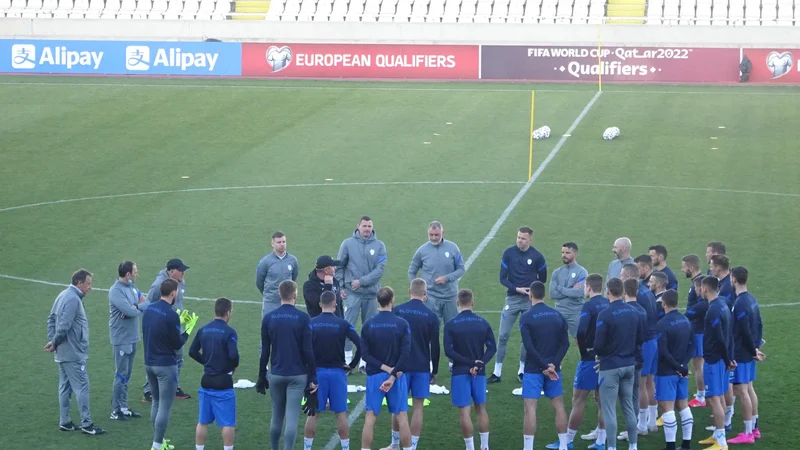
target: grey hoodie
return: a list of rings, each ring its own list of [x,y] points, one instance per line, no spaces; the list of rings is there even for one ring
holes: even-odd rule
[[[148,303],[155,303],[161,299],[160,288],[161,283],[169,277],[166,267],[159,272],[155,280],[151,286],[147,296]],[[182,300],[183,302],[185,287],[185,280],[179,282],[177,295],[175,301],[172,306],[173,310],[183,309]]]
[[[84,295],[75,285],[71,285],[59,294],[54,303],[47,321],[47,335],[48,339],[56,349],[54,358],[56,362],[84,362],[88,359],[89,334],[88,321],[82,301]]]
[[[341,261],[341,265],[336,272],[336,277],[345,288],[348,295],[353,294],[357,296],[375,295],[380,287],[380,280],[384,273],[387,259],[386,249],[384,243],[376,238],[374,229],[369,238],[364,239],[356,228],[353,236],[343,241],[339,250],[337,259]],[[352,280],[360,280],[361,287],[355,291],[351,287]]]
[[[457,245],[451,241],[443,240],[439,245],[435,245],[429,241],[418,248],[413,258],[408,271],[409,281],[413,281],[421,269],[420,277],[427,282],[427,290],[430,296],[439,299],[449,299],[455,301],[458,291],[458,282],[465,272],[465,268],[463,258]],[[441,276],[446,276],[446,283],[440,285],[435,283],[435,279]]]
[[[112,345],[124,345],[135,344],[140,341],[139,321],[138,318],[142,312],[139,308],[139,300],[141,293],[132,282],[130,284],[121,282],[118,279],[109,290],[109,320],[110,340]],[[142,309],[145,309],[144,304]]]
[[[273,303],[277,305],[281,302],[278,289],[281,282],[288,280],[296,281],[299,273],[299,263],[296,257],[286,252],[282,258],[277,256],[275,252],[271,252],[259,262],[256,272],[256,287],[262,294],[262,303]]]

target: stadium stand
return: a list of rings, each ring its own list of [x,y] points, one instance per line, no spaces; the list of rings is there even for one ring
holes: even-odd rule
[[[800,0],[233,0],[0,0],[0,17],[19,18],[55,18],[185,20],[256,20],[281,21],[384,22],[439,23],[533,23],[584,24],[615,23],[644,24],[736,26],[795,26],[796,20],[795,1],[800,5]]]

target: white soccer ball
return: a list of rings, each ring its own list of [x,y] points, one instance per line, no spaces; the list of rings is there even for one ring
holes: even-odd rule
[[[549,127],[548,126],[544,126],[539,128],[534,131],[532,136],[534,140],[545,139],[550,137],[551,131]]]
[[[603,135],[603,139],[608,140],[612,140],[620,135],[620,131],[618,127],[609,127],[604,131]]]

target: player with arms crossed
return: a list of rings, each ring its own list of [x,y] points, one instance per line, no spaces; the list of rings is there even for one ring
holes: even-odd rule
[[[317,392],[318,412],[324,412],[327,408],[327,403],[330,402],[330,409],[335,415],[342,450],[350,450],[350,427],[346,418],[348,396],[347,387],[347,373],[357,367],[361,356],[361,342],[357,332],[349,323],[336,314],[338,305],[337,296],[333,291],[326,290],[319,297],[319,305],[322,313],[311,319],[312,337],[312,345],[317,368],[318,388]],[[304,450],[311,449],[316,432],[318,416],[312,415],[307,418],[304,431]],[[353,360],[346,364],[344,357],[344,348],[346,339],[350,339],[357,349]]]
[[[382,405],[382,400],[386,399],[389,412],[394,415],[398,425],[402,450],[411,450],[411,437],[407,414],[407,403],[408,387],[406,377],[403,373],[411,348],[411,330],[407,321],[393,313],[394,293],[390,287],[382,287],[377,293],[379,312],[363,325],[361,334],[362,356],[366,363],[367,380],[366,393],[366,413],[362,436],[362,449],[370,449],[373,442],[374,427]]]
[[[475,450],[470,405],[474,403],[480,436],[480,450],[488,450],[489,434],[489,418],[486,408],[486,384],[485,367],[495,354],[497,349],[494,334],[488,321],[472,312],[475,304],[472,290],[463,289],[458,292],[458,305],[460,313],[444,327],[444,346],[447,357],[453,360],[451,384],[451,398],[453,405],[459,408],[460,422],[466,450]]]
[[[216,318],[199,329],[190,347],[189,356],[204,366],[204,373],[201,379],[201,387],[198,391],[199,401],[199,417],[196,429],[196,450],[204,450],[208,432],[208,424],[215,422],[222,428],[224,450],[233,450],[236,424],[236,397],[233,387],[233,373],[239,364],[238,339],[237,332],[228,325],[232,311],[232,302],[225,297],[216,299],[214,310]]]
[[[563,401],[563,389],[561,381],[561,363],[569,348],[569,338],[567,322],[561,314],[544,303],[545,285],[541,282],[537,281],[531,284],[529,294],[532,307],[519,318],[522,342],[526,349],[527,356],[523,381],[524,417],[523,426],[524,450],[533,450],[536,427],[536,412],[537,404],[542,392],[550,400],[555,413],[556,428],[559,440],[559,450],[568,450],[567,429],[567,417]]]
[[[662,297],[662,302],[665,312],[664,316],[657,325],[658,337],[658,366],[655,378],[656,390],[656,397],[663,411],[664,432],[667,446],[665,450],[676,450],[677,420],[675,412],[676,406],[680,413],[683,442],[680,449],[690,449],[693,423],[693,417],[687,402],[688,398],[688,364],[694,352],[693,340],[694,336],[692,325],[686,317],[677,310],[678,300],[677,290],[667,290]]]

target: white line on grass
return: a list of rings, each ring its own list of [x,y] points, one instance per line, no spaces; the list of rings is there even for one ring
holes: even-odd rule
[[[522,181],[390,181],[386,182],[355,182],[321,183],[289,184],[218,187],[193,188],[118,194],[113,194],[66,199],[40,202],[0,208],[0,212],[4,212],[34,207],[74,202],[142,196],[158,195],[178,193],[204,192],[238,190],[289,188],[339,187],[368,186],[413,185],[487,185],[522,184]]]
[[[100,83],[80,82],[76,83],[68,82],[0,82],[0,86],[41,86],[84,87],[114,87],[131,88],[135,87],[156,88],[190,88],[213,89],[242,89],[287,90],[330,91],[344,91],[348,90],[365,91],[384,91],[391,92],[400,91],[423,92],[499,92],[503,93],[524,92],[528,93],[532,90],[539,92],[564,93],[587,93],[592,91],[587,84],[587,89],[536,89],[535,85],[528,85],[524,88],[512,89],[508,88],[462,88],[436,87],[424,88],[393,86],[337,86],[323,85],[319,86],[301,85],[278,85],[266,84],[262,85],[244,84],[202,84],[160,83]],[[607,89],[603,92],[608,93],[656,95],[730,95],[783,96],[800,96],[800,93],[783,91],[775,92],[764,91],[746,92],[748,90],[764,86],[737,86],[724,90],[709,91],[655,90]],[[345,82],[365,82],[357,80],[348,80]],[[324,82],[334,80],[319,80]],[[553,84],[544,82],[541,84]]]
[[[465,274],[477,258],[482,253],[526,193],[563,146],[568,138],[567,136],[563,136],[536,170],[529,181],[524,185],[508,205],[483,239],[465,262]],[[572,123],[566,134],[571,134],[572,132],[584,118],[602,93],[598,91]],[[348,422],[350,426],[365,412],[366,393],[348,416]],[[330,439],[324,448],[326,450],[333,450],[336,446],[339,440],[338,432],[335,432]]]
[[[688,187],[659,186],[655,185],[639,185],[617,184],[595,183],[569,182],[540,182],[539,185],[552,185],[575,186],[598,187],[627,188],[653,189],[666,190],[673,190],[694,191],[723,193],[746,194],[764,195],[788,197],[800,198],[800,194],[794,193],[787,193],[760,191],[720,189],[716,188]]]

